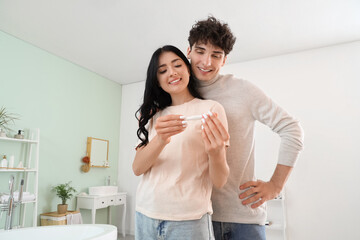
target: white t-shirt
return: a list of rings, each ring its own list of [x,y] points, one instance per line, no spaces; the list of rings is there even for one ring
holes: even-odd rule
[[[209,174],[209,164],[207,155],[201,134],[201,120],[188,121],[188,125],[185,130],[181,133],[171,137],[171,142],[167,144],[150,170],[143,174],[141,181],[137,189],[136,204],[136,211],[155,219],[179,221],[200,219],[204,214],[208,213],[212,214],[212,206],[211,202],[212,184]],[[211,111],[218,114],[218,118],[227,130],[227,122],[224,108],[218,103],[212,100],[202,100],[197,98],[180,105],[170,106],[156,114],[150,122],[149,127],[149,142],[157,134],[154,125],[158,117],[173,114],[177,114],[186,116],[199,115]]]

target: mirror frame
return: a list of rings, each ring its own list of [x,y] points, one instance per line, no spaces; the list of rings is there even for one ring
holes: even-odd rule
[[[89,165],[90,167],[103,168],[109,168],[108,153],[109,155],[109,140],[101,139],[100,138],[88,137],[87,140],[87,156],[88,156],[90,160]],[[104,165],[94,165],[91,157],[91,153],[93,142],[93,140],[102,141],[106,142],[107,149],[106,150],[106,159]]]

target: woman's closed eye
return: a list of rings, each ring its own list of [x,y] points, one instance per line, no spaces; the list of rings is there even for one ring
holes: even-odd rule
[[[159,69],[158,72],[159,74],[163,74],[166,73],[167,69]]]

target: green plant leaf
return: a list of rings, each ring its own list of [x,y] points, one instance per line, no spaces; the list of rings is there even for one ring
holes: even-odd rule
[[[77,192],[76,191],[72,186],[70,186],[71,181],[69,182],[64,184],[60,184],[53,187],[52,189],[61,200],[62,202],[62,204],[66,204],[67,200],[69,200],[73,197],[73,193]]]
[[[1,107],[0,110],[0,128],[5,130],[8,131],[12,131],[10,130],[12,129],[7,126],[11,123],[14,124],[15,122],[15,120],[19,120],[19,115],[7,112],[6,108],[5,107]]]

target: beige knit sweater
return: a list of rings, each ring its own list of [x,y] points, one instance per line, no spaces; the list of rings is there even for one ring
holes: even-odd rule
[[[222,104],[226,112],[228,122],[230,138],[230,146],[227,152],[227,159],[230,169],[230,174],[227,184],[221,189],[213,188],[212,199],[214,213],[212,217],[213,221],[241,223],[248,223],[264,225],[266,220],[266,203],[254,210],[249,206],[244,206],[238,196],[240,193],[239,186],[248,181],[256,180],[254,170],[254,132],[255,120],[263,123],[280,136],[281,141],[278,158],[278,163],[283,165],[294,166],[300,152],[303,148],[303,131],[297,120],[288,114],[285,110],[280,107],[257,87],[246,80],[236,78],[232,75],[219,75],[212,80],[208,81],[198,81],[200,92],[205,99],[211,99],[217,101]]]

